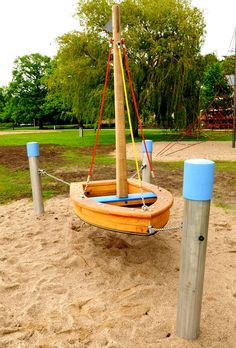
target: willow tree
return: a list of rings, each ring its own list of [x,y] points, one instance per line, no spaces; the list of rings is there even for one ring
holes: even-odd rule
[[[107,45],[106,40],[99,37],[96,33],[72,32],[64,35],[58,38],[59,50],[54,60],[54,64],[52,73],[48,80],[48,83],[50,92],[48,97],[54,99],[56,95],[62,100],[65,108],[70,111],[72,117],[75,116],[79,123],[87,122],[94,123],[98,117],[99,113],[99,109],[104,83],[104,78],[106,65]],[[112,89],[108,87],[106,108],[104,117],[110,118],[112,113],[111,108],[112,103],[108,101],[112,96]]]
[[[154,114],[158,124],[167,127],[180,117],[182,121],[187,122],[187,115],[191,120],[198,107],[199,84],[198,79],[200,52],[204,31],[204,23],[201,11],[195,7],[192,7],[190,2],[186,0],[125,0],[120,3],[121,9],[122,31],[125,38],[134,83],[141,114],[149,112]],[[99,35],[101,40],[110,35],[103,30],[111,15],[111,9],[112,1],[100,0],[79,0],[77,4],[77,13],[82,30],[86,33]],[[196,103],[188,102],[192,97]]]

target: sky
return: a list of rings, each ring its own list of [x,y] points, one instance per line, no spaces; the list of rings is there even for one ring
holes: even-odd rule
[[[56,38],[61,35],[69,31],[79,29],[78,21],[73,17],[76,7],[76,0],[0,0],[0,86],[7,85],[11,80],[11,73],[14,61],[17,57],[34,53],[38,53],[52,57],[56,54],[57,50]],[[233,47],[232,40],[236,26],[236,0],[192,0],[192,5],[199,7],[203,11],[206,24],[206,36],[205,43],[202,48],[202,54],[215,52],[219,58],[228,54]]]

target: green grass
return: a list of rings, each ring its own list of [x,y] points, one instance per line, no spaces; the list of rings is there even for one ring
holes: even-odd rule
[[[235,172],[236,174],[236,161],[222,161],[216,160],[215,163],[215,167],[217,171],[231,172]]]
[[[229,204],[223,203],[215,203],[215,206],[219,208],[223,208],[226,213],[230,211],[231,207]]]
[[[228,161],[216,160],[215,163],[215,167],[216,171],[221,172],[235,172],[236,174],[236,161]],[[161,165],[163,169],[170,170],[175,170],[180,168],[180,169],[184,167],[184,161],[175,161],[171,162],[161,162]],[[153,162],[157,167],[158,169],[158,161]]]
[[[65,150],[62,154],[62,158],[63,162],[61,165],[66,168],[73,168],[77,165],[79,165],[80,168],[88,167],[89,163],[91,159],[91,156],[80,154],[77,153],[79,152],[73,151],[73,148],[69,148],[71,149],[65,149]]]
[[[29,176],[29,172],[24,170],[24,171],[20,170],[14,171],[10,170],[3,166],[0,166],[0,204],[4,204],[21,198],[24,197],[30,197],[31,195],[31,189]]]
[[[95,134],[94,130],[84,130],[84,137],[79,137],[79,133],[78,130],[61,130],[61,131],[37,133],[32,133],[1,135],[0,131],[0,146],[5,146],[24,145],[28,142],[35,141],[41,144],[55,144],[65,146],[78,147],[89,146],[93,146],[95,139]],[[175,140],[193,141],[202,140],[200,141],[209,140],[226,140],[231,141],[231,132],[226,133],[224,132],[206,132],[199,138],[187,136],[181,139],[177,132],[173,131],[166,131],[154,129],[146,129],[145,132],[145,138],[155,141],[177,141]],[[114,129],[102,129],[99,138],[99,143],[104,145],[108,145],[115,144],[115,133]],[[127,143],[131,141],[128,129],[126,132]],[[142,137],[139,137],[136,141],[140,142]]]
[[[157,171],[158,171],[158,167],[160,164],[162,168],[166,170],[173,170],[180,169],[184,167],[184,163],[183,161],[167,162],[159,162],[158,164],[158,161],[152,162],[156,164],[154,165],[157,167]]]
[[[38,133],[31,133],[3,135],[0,136],[0,146],[9,146],[24,145],[28,142],[36,141],[40,144],[54,144],[64,146],[76,147],[87,146],[91,146],[94,144],[95,136],[95,132],[92,130],[85,130],[85,137],[79,137],[79,131],[71,131],[67,130],[67,131],[52,132]],[[115,138],[114,131],[106,131],[101,132],[100,143],[105,145],[114,144]]]
[[[92,152],[91,153],[91,154],[86,155],[76,152],[78,151],[73,151],[73,147],[65,150],[62,155],[63,161],[64,162],[63,167],[67,168],[71,168],[75,167],[76,164],[78,164],[80,168],[86,168],[90,165]],[[95,165],[115,165],[116,161],[115,158],[109,155],[99,154],[97,154],[95,160]]]
[[[44,144],[58,145],[59,156],[51,161],[41,162],[40,167],[46,169],[50,173],[54,174],[58,172],[63,176],[64,173],[74,173],[82,171],[85,176],[89,167],[91,159],[91,152],[92,148],[86,149],[94,145],[95,133],[93,130],[85,130],[85,135],[82,139],[77,131],[73,130],[64,130],[59,132],[32,133],[20,134],[0,135],[0,146],[12,146],[21,145],[25,146],[26,142],[35,141]],[[16,163],[16,170],[9,169],[7,166],[0,165],[0,204],[4,204],[24,197],[31,197],[31,191],[29,174],[28,170],[18,168]],[[59,193],[68,193],[68,187],[62,188],[60,183],[55,183],[51,178],[43,177],[43,194],[45,199],[49,198]],[[153,129],[151,130],[145,130],[146,138],[157,141],[164,140],[169,141],[172,136],[176,136],[176,132],[167,132]],[[236,172],[236,161],[216,161],[216,171],[221,172],[221,176],[228,172],[232,178],[232,173]],[[115,166],[115,158],[105,154],[100,154],[98,150],[95,162],[95,167],[99,168],[105,166],[107,168]],[[156,162],[155,165],[158,175],[158,167],[168,171],[179,171],[183,169],[183,160],[176,162]],[[105,145],[114,145],[115,141],[115,130],[102,130],[100,136],[99,143]],[[128,161],[128,164],[135,168],[133,161]],[[127,141],[130,141],[129,134],[127,130]],[[70,178],[64,180],[71,182]],[[216,135],[216,132],[210,132]],[[137,141],[141,141],[140,137]],[[86,177],[82,178],[86,181]],[[40,161],[43,160],[41,156]]]

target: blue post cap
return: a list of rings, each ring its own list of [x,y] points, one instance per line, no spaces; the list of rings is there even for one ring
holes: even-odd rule
[[[214,172],[215,164],[212,160],[202,159],[195,158],[197,159],[193,159],[185,160],[184,165],[183,193],[183,197],[187,199],[193,200],[202,201],[210,200],[212,197],[214,177]]]
[[[152,153],[153,149],[153,141],[151,140],[145,140],[146,146],[148,153]],[[144,143],[144,139],[142,142],[142,152],[146,152],[145,146]]]
[[[30,142],[26,144],[27,149],[27,153],[28,157],[38,157],[39,155],[39,144],[36,142]]]

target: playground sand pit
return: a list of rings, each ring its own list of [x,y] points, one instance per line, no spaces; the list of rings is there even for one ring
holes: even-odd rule
[[[236,306],[235,256],[236,250],[236,219],[235,212],[227,212],[212,205],[211,211],[201,323],[201,334],[198,340],[194,342],[183,340],[175,335],[175,324],[178,280],[179,276],[180,232],[167,232],[151,237],[139,237],[110,233],[84,224],[74,215],[67,197],[61,196],[47,201],[45,205],[45,215],[35,218],[31,203],[25,199],[0,207],[1,228],[0,241],[1,246],[0,265],[0,347],[56,347],[121,347],[154,347],[195,347],[234,348],[236,340],[235,320]],[[182,221],[183,201],[182,197],[176,197],[170,223],[177,225]]]
[[[234,348],[236,343],[236,278],[235,274],[236,258],[236,213],[233,205],[227,209],[217,207],[214,199],[211,205],[203,300],[202,308],[200,337],[195,341],[187,341],[175,336],[177,295],[179,271],[181,232],[164,232],[152,237],[139,237],[107,232],[83,223],[76,217],[70,205],[68,196],[62,195],[45,202],[45,215],[36,218],[33,211],[32,202],[27,199],[22,199],[10,204],[0,206],[0,347],[21,348],[81,348],[87,347],[138,348],[157,348],[161,347],[186,348],[211,347],[218,348]],[[181,173],[177,174],[180,187],[173,189],[175,201],[171,214],[170,225],[180,225],[183,218],[183,200],[181,196]],[[218,176],[217,187],[221,185],[223,195],[228,196],[232,191],[235,203],[235,189],[230,183],[231,178]],[[231,148],[224,152],[226,159]],[[163,185],[165,175],[163,171],[161,180]],[[235,161],[235,150],[230,159]],[[183,151],[181,160],[187,158]],[[216,157],[208,155],[212,159],[225,159]],[[199,154],[190,157],[203,157]]]
[[[195,158],[204,158],[212,160],[236,161],[236,152],[229,141],[202,141],[190,142],[180,141],[171,143],[165,142],[155,142],[153,145],[153,160],[158,161],[182,161],[186,159]],[[131,159],[133,158],[132,144],[127,144],[127,157]],[[141,144],[139,143],[137,147],[138,153],[140,159],[142,157],[141,150]]]

